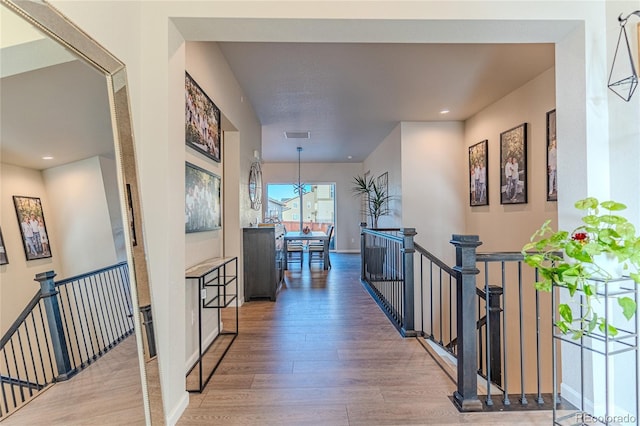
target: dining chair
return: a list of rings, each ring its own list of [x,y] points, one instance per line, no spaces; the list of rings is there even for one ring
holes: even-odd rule
[[[302,240],[294,241],[288,241],[286,245],[287,249],[287,253],[286,254],[288,263],[299,262],[302,270],[303,261],[304,247]],[[285,226],[284,230],[286,235],[287,230]]]
[[[321,241],[314,241],[308,243],[308,261],[310,267],[312,262],[322,262],[324,259],[325,242]],[[332,238],[334,227],[332,224],[328,229],[328,240],[326,246],[328,250]],[[330,269],[331,265],[329,253],[327,253],[328,266]]]

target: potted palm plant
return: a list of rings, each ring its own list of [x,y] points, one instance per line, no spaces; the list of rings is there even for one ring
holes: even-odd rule
[[[365,213],[369,221],[368,225],[374,229],[378,228],[378,221],[380,217],[390,213],[389,202],[391,198],[387,192],[387,189],[381,185],[372,177],[355,176],[353,180],[353,185],[352,189],[354,196],[359,196],[363,197],[365,205]],[[365,256],[367,260],[367,269],[369,273],[376,275],[382,274],[383,267],[386,255],[386,247],[376,245],[374,236],[374,243],[365,248]]]
[[[387,192],[387,189],[377,183],[375,179],[371,177],[355,176],[353,182],[352,190],[355,196],[360,196],[364,197],[365,203],[365,212],[370,221],[370,226],[374,229],[378,227],[378,221],[380,217],[389,214],[389,203],[391,198]]]

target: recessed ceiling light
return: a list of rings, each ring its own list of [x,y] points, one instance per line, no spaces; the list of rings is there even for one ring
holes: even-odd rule
[[[51,156],[43,156],[42,159],[45,160],[51,160],[55,157]]]
[[[440,112],[440,114],[448,114],[450,111],[447,109],[442,109]]]
[[[353,158],[350,154],[347,158],[349,159],[349,160]]]

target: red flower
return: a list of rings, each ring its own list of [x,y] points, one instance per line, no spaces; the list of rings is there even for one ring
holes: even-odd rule
[[[577,232],[572,235],[572,240],[580,242],[582,244],[586,244],[588,241],[588,234],[585,232]]]

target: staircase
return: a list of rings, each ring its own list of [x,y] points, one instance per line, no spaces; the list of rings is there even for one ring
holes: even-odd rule
[[[30,401],[49,386],[57,382],[67,380],[92,363],[133,333],[133,313],[130,296],[128,264],[123,262],[112,266],[60,281],[54,282],[55,272],[51,271],[36,275],[36,281],[40,282],[41,287],[7,331],[0,341],[0,421]]]

